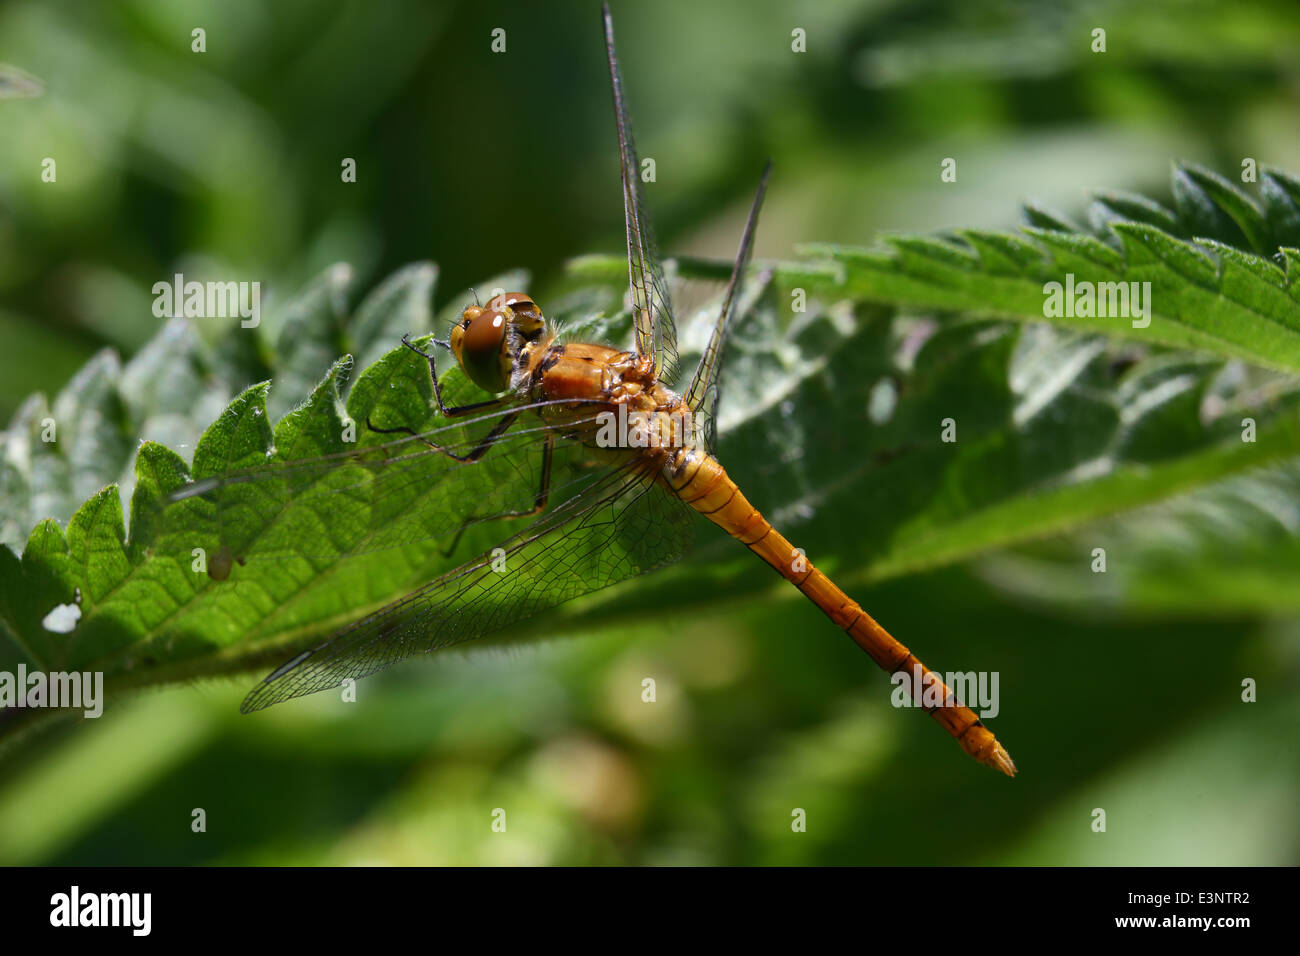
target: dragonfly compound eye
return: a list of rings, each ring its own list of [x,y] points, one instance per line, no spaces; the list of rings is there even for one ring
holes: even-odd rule
[[[515,328],[527,339],[534,339],[545,328],[545,320],[540,309],[530,296],[517,292],[508,292],[494,297],[487,303],[487,308],[507,311]]]
[[[512,361],[509,351],[507,333],[510,323],[505,312],[493,308],[479,309],[472,307],[466,310],[461,322],[452,328],[450,339],[451,349],[468,377],[478,386],[494,394],[503,391],[508,387]]]

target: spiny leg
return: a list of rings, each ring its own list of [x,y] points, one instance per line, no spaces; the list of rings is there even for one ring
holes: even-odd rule
[[[491,399],[459,406],[448,407],[443,402],[434,354],[425,352],[411,343],[409,332],[402,339],[402,344],[407,348],[426,359],[429,365],[435,397],[441,414],[445,417],[453,417],[497,406],[504,402],[503,398]],[[444,347],[449,347],[448,343],[434,339],[435,343]]]
[[[554,435],[548,432],[544,446],[539,489],[535,497],[533,508],[525,510],[507,510],[491,515],[471,518],[461,524],[446,550],[442,552],[442,557],[448,557],[457,547],[461,538],[470,525],[490,521],[521,517],[531,517],[541,513],[546,508],[549,498],[554,440]]]
[[[440,446],[406,426],[399,426],[392,428],[381,428],[373,424],[367,415],[366,424],[370,430],[380,434],[405,434],[420,441],[431,449],[461,462],[477,462],[488,450],[514,423],[519,417],[519,411],[515,411],[502,417],[489,433],[466,455],[459,455],[445,447]],[[548,435],[548,448],[550,443]],[[474,406],[462,406],[468,408]]]
[[[445,558],[454,551],[466,529],[472,524],[509,518],[534,516],[544,510],[548,502],[555,435],[549,432],[545,435],[539,492],[535,496],[533,508],[525,510],[507,510],[491,515],[467,519],[458,529],[447,549],[441,553]],[[519,411],[506,416],[467,454],[462,456],[432,442],[405,426],[387,429],[375,427],[367,417],[367,427],[381,434],[403,433],[417,439],[435,451],[462,462],[471,463],[479,461],[519,417]]]

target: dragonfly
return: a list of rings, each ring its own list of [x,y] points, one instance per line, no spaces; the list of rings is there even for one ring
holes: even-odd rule
[[[437,537],[452,553],[465,536],[494,538],[502,521],[517,529],[466,561],[293,656],[252,688],[240,708],[245,714],[373,674],[404,659],[491,635],[571,600],[674,562],[687,550],[700,517],[716,525],[790,582],[885,671],[909,675],[916,700],[976,761],[1014,776],[1016,765],[990,729],[932,672],[785,538],[750,502],[713,453],[723,349],[746,288],[757,223],[772,167],[770,160],[761,174],[712,332],[689,384],[675,391],[679,364],[672,303],[641,186],[640,163],[628,115],[608,4],[601,11],[619,148],[633,348],[560,340],[535,300],[523,292],[501,292],[465,308],[445,339],[402,342],[428,369],[437,426],[423,429],[366,419],[379,444],[361,451],[282,462],[190,482],[171,497],[220,501],[228,514],[262,484],[276,480],[293,501],[303,525],[277,515],[279,541],[289,551],[344,500],[364,499],[368,519],[319,557],[346,556]],[[447,401],[438,368],[438,354],[449,354],[480,396],[475,401]],[[229,574],[232,552],[225,549],[216,578]],[[268,555],[254,544],[238,560]]]

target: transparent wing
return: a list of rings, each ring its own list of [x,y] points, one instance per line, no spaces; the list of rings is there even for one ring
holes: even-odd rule
[[[772,167],[770,159],[765,166],[744,229],[734,266],[724,294],[720,311],[708,343],[693,376],[686,398],[687,404],[704,424],[706,443],[712,449],[716,442],[716,413],[719,391],[719,380],[726,339],[734,312],[740,299],[745,273],[752,251],[758,217]]]
[[[657,484],[643,462],[632,462],[604,473],[595,485],[571,497],[503,543],[495,554],[488,552],[335,634],[322,644],[299,655],[268,676],[249,693],[240,709],[246,713],[295,697],[339,686],[345,678],[359,679],[413,655],[471,641],[582,595],[675,561],[689,545],[693,535],[692,513]]]
[[[11,98],[28,98],[42,95],[44,91],[44,85],[40,79],[10,64],[0,64],[0,99]]]
[[[448,552],[472,526],[502,518],[518,517],[535,510],[545,471],[549,471],[548,494],[553,503],[590,484],[597,472],[589,449],[556,433],[539,416],[550,402],[502,408],[410,435],[378,435],[361,426],[365,436],[378,441],[350,451],[307,458],[272,461],[263,466],[199,480],[179,490],[164,504],[162,546],[188,555],[195,546],[241,561],[337,558],[432,541]],[[548,470],[548,441],[553,443]]]
[[[671,301],[641,190],[641,167],[624,98],[622,79],[616,55],[611,15],[607,3],[603,9],[607,55],[619,142],[628,261],[637,353],[653,358],[657,377],[666,384],[674,383],[678,374],[678,357]]]

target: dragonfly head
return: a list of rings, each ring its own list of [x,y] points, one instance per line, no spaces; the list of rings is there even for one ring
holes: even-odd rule
[[[464,309],[461,319],[450,331],[450,348],[467,376],[478,386],[494,394],[508,389],[523,348],[540,339],[547,325],[540,309],[530,297],[522,293],[503,293],[492,298],[483,306],[473,305]]]

